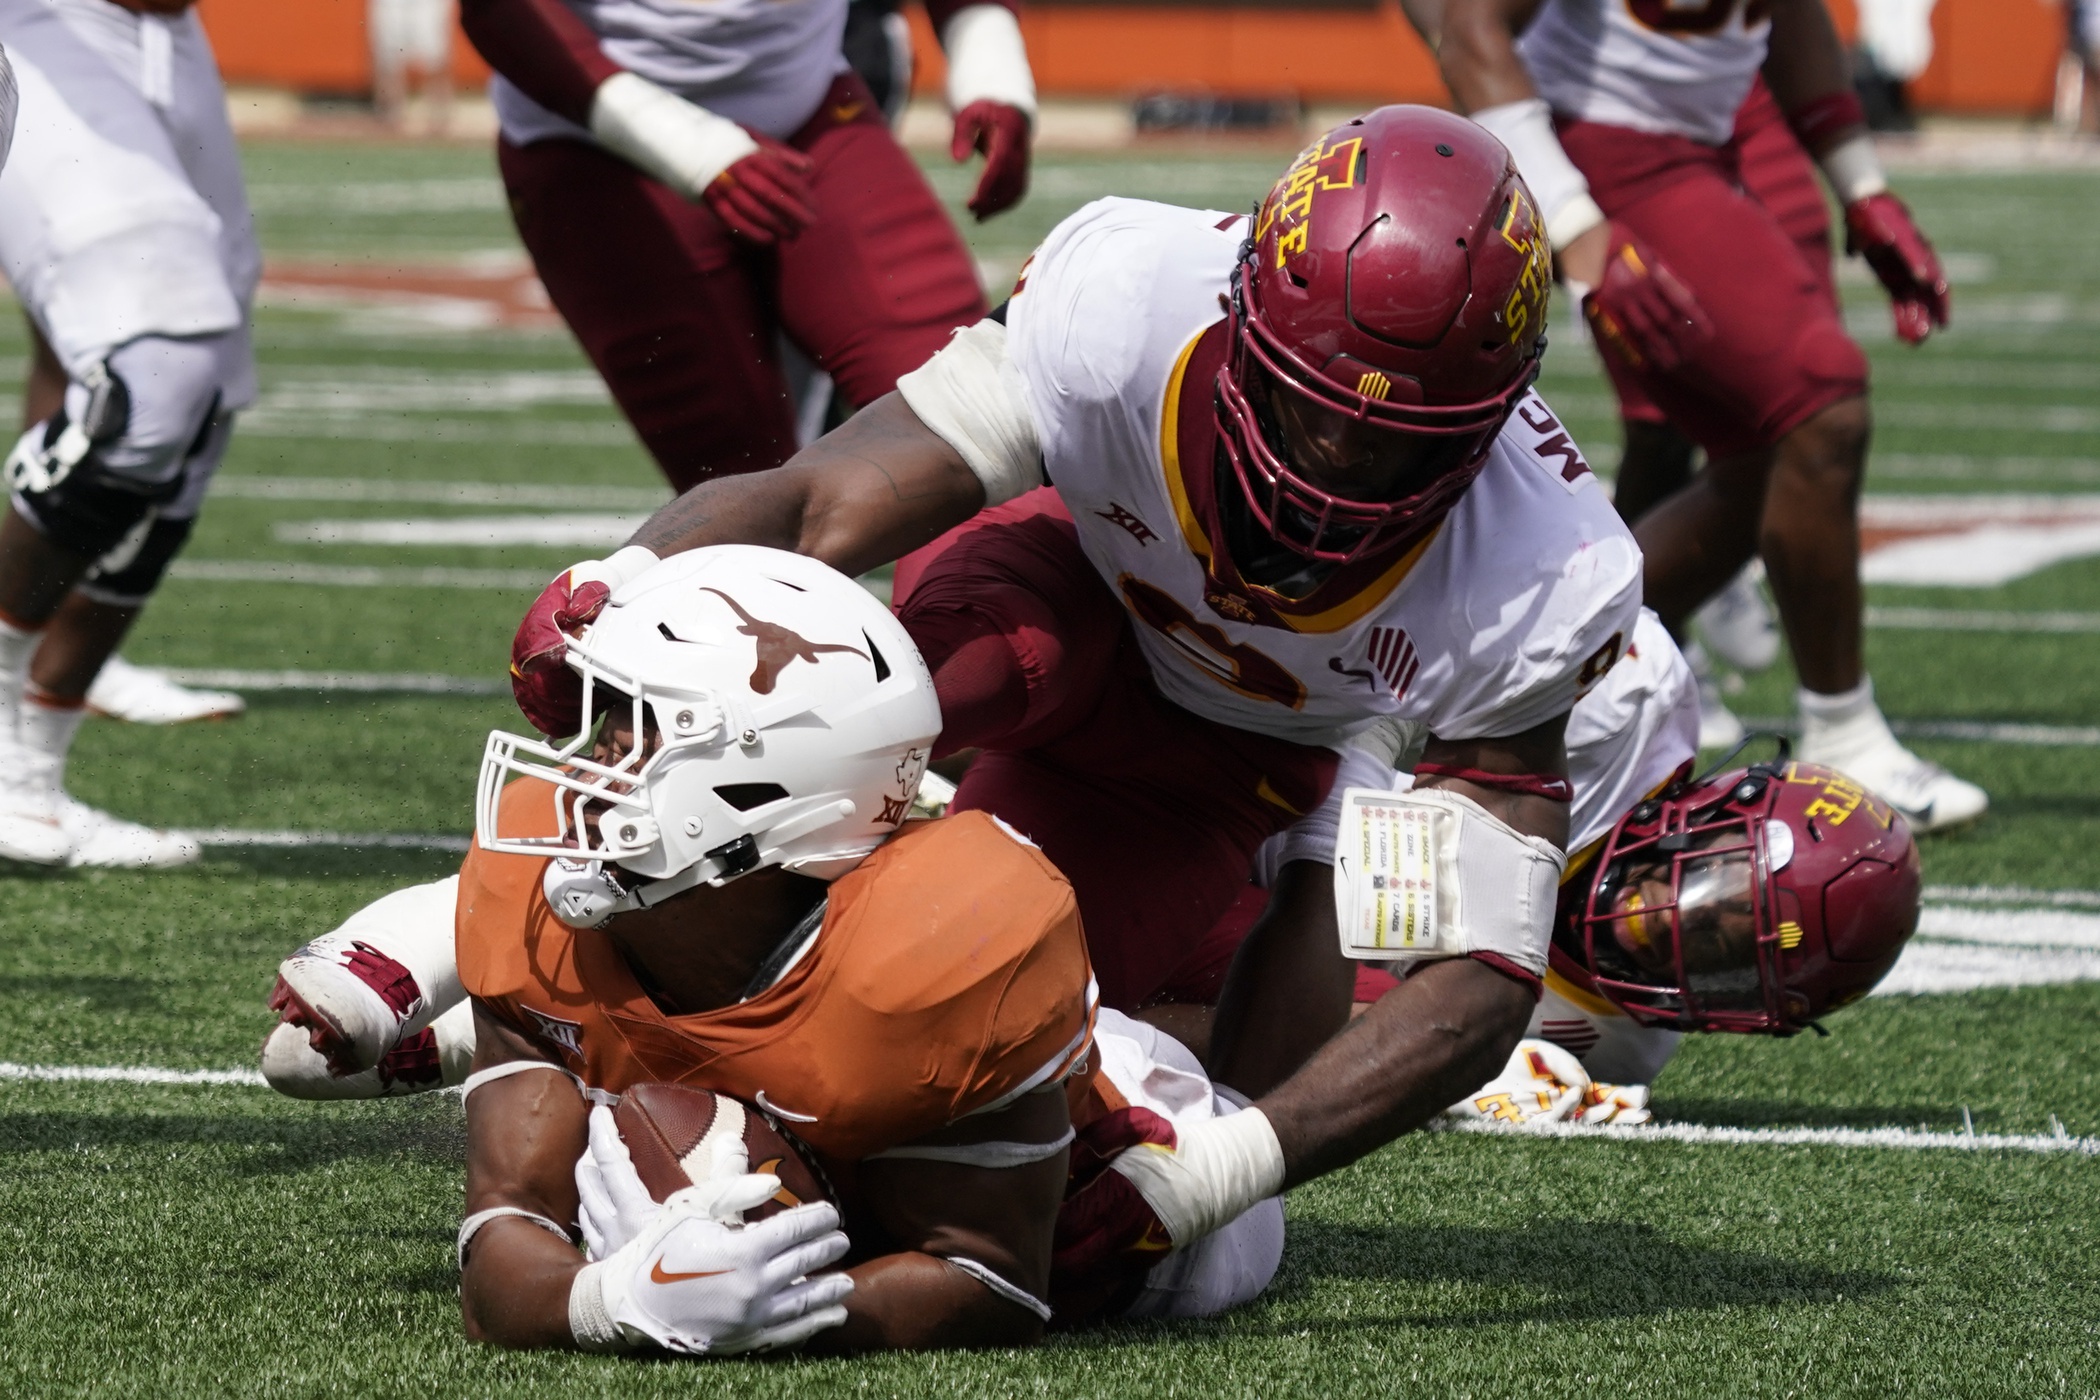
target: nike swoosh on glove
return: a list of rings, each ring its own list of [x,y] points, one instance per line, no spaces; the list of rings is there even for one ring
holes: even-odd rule
[[[1172,1149],[1178,1141],[1173,1124],[1160,1114],[1142,1107],[1127,1107],[1104,1115],[1077,1132],[1071,1149],[1067,1191],[1054,1227],[1050,1301],[1056,1316],[1075,1320],[1099,1315],[1126,1293],[1134,1292],[1147,1272],[1172,1250],[1175,1244],[1157,1213],[1128,1177],[1109,1168],[1116,1157],[1147,1143]]]
[[[552,736],[576,735],[583,727],[581,678],[566,666],[568,642],[599,615],[616,589],[661,561],[645,547],[629,545],[608,558],[582,562],[556,576],[530,607],[514,636],[510,671],[514,696],[520,710],[541,734]]]
[[[1847,253],[1863,256],[1891,297],[1896,334],[1912,346],[1926,341],[1933,328],[1948,325],[1951,289],[1933,247],[1917,227],[1907,207],[1894,195],[1884,191],[1850,203],[1845,209]]]
[[[760,247],[793,239],[816,218],[810,181],[815,163],[806,155],[760,133],[751,133],[759,149],[732,163],[702,189],[702,199],[734,236]]]
[[[1570,1120],[1581,1110],[1592,1081],[1575,1056],[1561,1047],[1545,1040],[1527,1039],[1519,1042],[1501,1074],[1445,1111],[1452,1117],[1518,1126]]]
[[[749,1174],[674,1193],[646,1229],[606,1259],[584,1266],[571,1289],[571,1333],[588,1349],[620,1349],[652,1344],[686,1354],[734,1355],[794,1346],[846,1319],[843,1302],[854,1282],[842,1272],[806,1277],[836,1263],[849,1249],[836,1208],[828,1202],[795,1207],[751,1226],[730,1223],[777,1192],[779,1179],[769,1174]]]
[[[1031,121],[1027,114],[1015,106],[986,99],[969,103],[955,114],[950,156],[957,163],[967,160],[973,151],[985,154],[986,165],[967,206],[980,223],[1016,205],[1024,196],[1028,186],[1031,155]]]
[[[1583,312],[1598,340],[1611,346],[1634,368],[1674,369],[1715,333],[1713,324],[1688,286],[1627,228],[1615,222],[1609,226],[1610,250],[1602,283],[1583,298]]]

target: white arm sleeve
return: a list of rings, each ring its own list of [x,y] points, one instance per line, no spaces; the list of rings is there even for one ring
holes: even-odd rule
[[[1472,120],[1498,138],[1511,153],[1524,180],[1538,201],[1551,246],[1557,253],[1583,233],[1605,221],[1605,216],[1590,195],[1586,179],[1566,154],[1553,129],[1550,109],[1544,100],[1536,97],[1473,112]]]
[[[959,111],[974,101],[987,100],[1015,107],[1034,120],[1037,110],[1036,87],[1015,13],[1002,5],[988,3],[965,6],[951,17],[941,38],[948,64],[946,96],[951,111]]]
[[[1003,503],[1044,484],[1042,449],[1019,371],[1006,354],[1007,327],[988,318],[956,332],[949,343],[922,366],[898,379],[897,390],[921,422],[958,452],[983,484],[988,507]]]
[[[692,200],[729,166],[760,148],[746,129],[681,97],[632,72],[614,74],[597,88],[589,115],[589,130],[600,145]]]

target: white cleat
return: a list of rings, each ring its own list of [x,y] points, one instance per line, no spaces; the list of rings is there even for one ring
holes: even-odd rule
[[[60,796],[59,817],[71,844],[64,863],[72,867],[135,869],[166,868],[190,864],[201,858],[202,847],[194,837],[183,833],[149,828],[88,806],[67,795]]]
[[[463,1001],[428,1028],[408,1034],[372,1068],[338,1076],[301,1025],[281,1021],[266,1040],[261,1057],[262,1072],[272,1087],[288,1097],[317,1101],[364,1099],[407,1095],[463,1083],[471,1066],[474,1048],[471,1003]]]
[[[233,692],[192,689],[175,683],[164,671],[136,666],[116,655],[110,656],[86,694],[87,706],[95,713],[136,724],[171,725],[195,721],[230,718],[245,712],[245,699]]]
[[[1693,619],[1714,655],[1738,670],[1756,673],[1769,668],[1778,657],[1783,639],[1771,609],[1756,583],[1763,570],[1755,560],[1695,613]]]
[[[283,1023],[297,1032],[337,1079],[369,1072],[402,1042],[407,1021],[427,1006],[409,969],[367,942],[337,932],[303,945],[280,964],[278,979],[268,1001]]]
[[[63,820],[59,808],[46,799],[17,792],[0,794],[0,859],[50,866],[66,865],[75,851],[76,839]]]
[[[1838,769],[1896,808],[1917,832],[1943,831],[1973,823],[1984,815],[1989,805],[1988,794],[1980,787],[1907,750],[1891,734],[1883,740],[1846,752],[1816,752],[1804,743],[1800,758]]]
[[[1704,750],[1729,749],[1742,741],[1747,732],[1741,721],[1727,706],[1722,696],[1722,686],[1700,643],[1690,642],[1684,646],[1684,653],[1696,679],[1699,703],[1699,749]]]

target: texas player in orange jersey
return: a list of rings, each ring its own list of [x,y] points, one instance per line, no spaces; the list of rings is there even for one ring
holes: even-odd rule
[[[813,560],[734,546],[681,556],[625,588],[570,651],[604,723],[564,745],[493,733],[484,757],[475,843],[451,893],[460,985],[472,996],[474,1072],[466,1078],[469,1143],[462,1299],[468,1334],[501,1344],[728,1354],[801,1344],[829,1351],[1032,1343],[1051,1316],[1053,1232],[1071,1181],[1072,1128],[1114,1116],[1131,1142],[1170,1122],[1229,1113],[1189,1055],[1145,1026],[1095,1014],[1091,972],[1071,887],[1036,848],[984,813],[901,825],[941,721],[927,668],[898,622],[854,583]],[[643,1082],[685,1083],[732,1095],[770,1114],[802,1143],[835,1196],[743,1227],[740,1214],[780,1188],[737,1155],[661,1206],[643,1188],[603,1104]],[[1259,1293],[1281,1256],[1281,1204],[1268,1199],[1205,1249],[1149,1258],[1057,1297],[1066,1322],[1105,1309],[1161,1316],[1216,1311]],[[341,1010],[304,981],[285,1009],[321,1040]]]

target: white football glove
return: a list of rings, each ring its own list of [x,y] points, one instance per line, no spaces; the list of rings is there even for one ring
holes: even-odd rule
[[[727,1224],[716,1215],[735,1217],[769,1199],[779,1186],[772,1175],[748,1174],[675,1193],[636,1236],[606,1259],[586,1265],[576,1277],[570,1296],[570,1326],[577,1342],[588,1351],[624,1349],[651,1343],[682,1354],[734,1355],[795,1346],[847,1319],[843,1301],[855,1285],[845,1273],[805,1277],[838,1261],[850,1248],[834,1206],[827,1202],[795,1207],[754,1225]]]
[[[594,1262],[612,1256],[652,1223],[661,1209],[640,1179],[609,1107],[599,1105],[590,1112],[588,1146],[574,1169],[580,1198],[579,1224],[586,1244],[586,1257]],[[741,1218],[715,1207],[718,1190],[731,1188],[748,1174],[748,1155],[740,1136],[723,1135],[712,1142],[712,1160],[706,1179],[687,1191],[699,1211],[728,1224]]]
[[[1573,1053],[1545,1040],[1526,1039],[1519,1042],[1501,1075],[1445,1111],[1451,1116],[1517,1126],[1570,1120],[1580,1111],[1592,1081]]]

